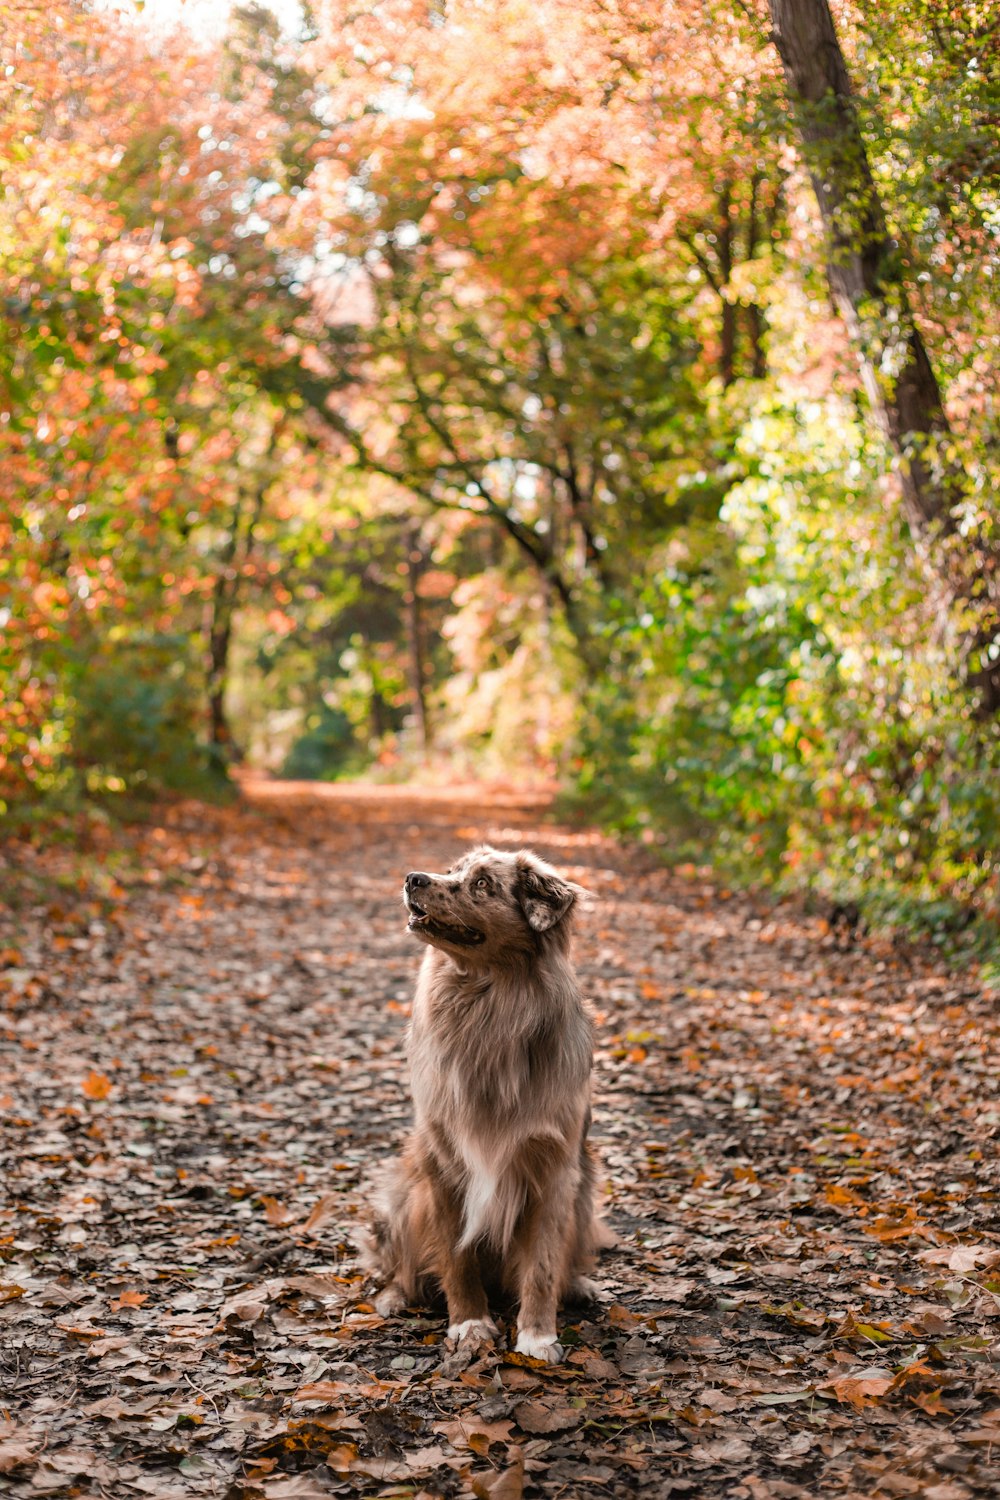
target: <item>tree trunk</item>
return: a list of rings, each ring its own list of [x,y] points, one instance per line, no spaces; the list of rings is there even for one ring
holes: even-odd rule
[[[720,370],[724,387],[728,388],[736,380],[736,363],[738,328],[738,306],[730,300],[729,284],[732,275],[733,261],[732,185],[727,182],[719,194],[719,222],[717,248],[721,294],[721,325]]]
[[[234,743],[225,706],[225,699],[228,677],[228,662],[232,631],[233,610],[229,584],[224,573],[219,573],[213,594],[208,646],[208,693],[210,742],[222,755],[225,760],[239,760],[239,754]]]
[[[416,527],[404,532],[403,539],[408,577],[408,586],[404,599],[406,610],[406,626],[414,717],[416,722],[421,755],[426,759],[430,746],[430,729],[426,695],[426,674],[419,592],[419,580],[426,564],[426,558]]]
[[[873,413],[899,459],[899,474],[908,521],[954,601],[975,611],[968,633],[968,680],[980,693],[984,710],[1000,708],[1000,660],[990,661],[985,654],[996,627],[995,607],[986,626],[983,604],[1000,599],[996,554],[977,555],[974,543],[960,535],[956,510],[967,494],[967,477],[956,458],[938,384],[906,295],[898,248],[891,237],[871,171],[853,100],[849,77],[827,0],[768,0],[776,41],[830,246],[829,275],[833,298],[859,352],[863,379]]]
[[[766,356],[764,348],[764,322],[761,307],[756,301],[751,301],[747,309],[747,319],[751,350],[751,374],[754,379],[763,379],[767,372]],[[764,174],[758,171],[752,176],[747,218],[746,259],[749,263],[756,257],[759,237],[758,210],[758,197]]]
[[[256,530],[263,510],[268,481],[264,480],[256,488],[248,514],[244,515],[242,495],[238,495],[231,529],[221,557],[206,621],[207,649],[206,668],[210,742],[227,761],[239,764],[243,758],[242,750],[233,738],[225,706],[234,615],[238,606],[242,571],[253,550]]]

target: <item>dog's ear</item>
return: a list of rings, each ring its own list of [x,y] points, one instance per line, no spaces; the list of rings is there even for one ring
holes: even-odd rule
[[[531,857],[519,859],[515,894],[528,923],[536,932],[546,932],[561,922],[572,909],[578,898],[586,894],[581,887],[563,879],[548,867]]]

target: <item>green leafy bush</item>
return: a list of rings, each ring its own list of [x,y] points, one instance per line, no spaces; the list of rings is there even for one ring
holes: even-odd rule
[[[870,899],[910,918],[925,906],[932,927],[942,923],[941,907],[975,904],[986,916],[995,911],[1000,815],[1000,735],[995,724],[980,722],[949,668],[956,656],[938,604],[886,520],[879,480],[881,456],[846,404],[833,401],[779,404],[771,400],[747,421],[736,450],[746,476],[729,493],[721,514],[725,529],[690,532],[661,558],[635,610],[623,611],[609,628],[609,673],[591,689],[583,733],[581,786],[600,797],[616,822],[665,841],[682,858],[709,853],[748,878]]]
[[[90,792],[151,795],[172,790],[203,792],[225,775],[199,736],[197,666],[189,639],[181,636],[153,635],[124,642],[106,642],[88,658],[77,658],[74,671],[72,764]]]

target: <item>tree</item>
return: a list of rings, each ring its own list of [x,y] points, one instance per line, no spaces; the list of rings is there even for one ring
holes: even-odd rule
[[[926,547],[953,600],[964,607],[963,623],[971,643],[969,678],[980,693],[985,711],[1000,709],[1000,652],[996,638],[1000,582],[997,551],[986,543],[976,546],[967,536],[962,514],[970,491],[925,342],[913,317],[897,241],[892,236],[874,180],[847,69],[827,0],[769,0],[774,32],[829,242],[829,276],[834,299],[857,347],[870,406],[898,458],[900,483],[911,529]]]

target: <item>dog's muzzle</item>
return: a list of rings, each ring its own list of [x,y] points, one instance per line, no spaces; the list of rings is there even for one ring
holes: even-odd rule
[[[416,898],[415,893],[431,885],[431,877],[423,872],[410,872],[404,879],[404,900],[411,914],[419,918],[426,918],[427,914]]]
[[[474,947],[483,943],[487,937],[483,931],[460,923],[450,923],[432,915],[420,901],[419,897],[432,885],[433,877],[422,872],[411,872],[405,877],[403,890],[404,900],[409,913],[408,930],[432,938],[437,938],[458,947]]]

